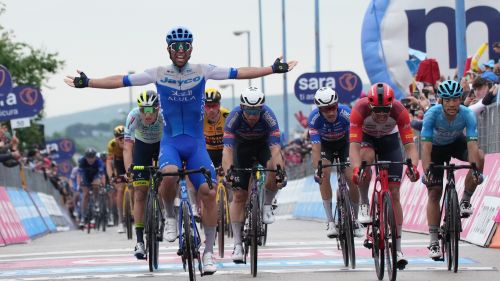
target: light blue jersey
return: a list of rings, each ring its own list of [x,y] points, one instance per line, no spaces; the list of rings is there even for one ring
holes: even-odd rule
[[[474,112],[467,107],[461,105],[457,114],[454,120],[450,122],[446,117],[442,105],[440,104],[432,107],[425,113],[423,121],[423,126],[421,134],[422,141],[427,141],[439,146],[450,144],[454,142],[459,137],[464,134],[464,129],[468,141],[478,139],[477,126],[477,120]]]

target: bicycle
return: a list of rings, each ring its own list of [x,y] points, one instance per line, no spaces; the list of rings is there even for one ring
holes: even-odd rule
[[[318,170],[317,175],[320,179],[322,176],[322,169],[328,167],[336,167],[338,184],[337,197],[337,201],[334,219],[338,215],[339,232],[337,238],[337,245],[338,249],[342,250],[344,264],[347,268],[350,262],[352,269],[355,269],[356,265],[355,249],[353,228],[355,220],[354,214],[349,195],[349,191],[344,173],[344,169],[351,164],[348,162],[340,162],[340,158],[335,158],[333,163],[324,165],[321,160],[318,163]],[[328,178],[323,180],[329,180]]]
[[[407,165],[411,174],[414,174],[412,160],[408,159],[404,162],[378,161],[369,165],[363,160],[360,168],[359,177],[363,175],[366,168],[371,166],[375,166],[377,175],[372,195],[371,207],[370,214],[372,218],[372,222],[368,226],[366,239],[363,246],[372,250],[378,280],[382,280],[384,276],[384,268],[387,263],[387,271],[391,281],[395,281],[397,276],[397,258],[396,239],[400,238],[400,233],[397,233],[397,228],[394,210],[392,200],[389,189],[388,174],[390,164],[396,164]],[[403,267],[398,269],[405,269]]]
[[[218,182],[216,194],[216,200],[218,208],[218,217],[217,232],[219,256],[224,259],[224,236],[226,235],[231,238],[231,228],[229,210],[229,202],[227,190],[223,183],[223,177],[219,177]]]
[[[196,280],[195,258],[198,260],[198,269],[202,277],[204,274],[199,249],[201,245],[201,239],[199,233],[192,210],[192,206],[190,202],[186,184],[185,176],[190,174],[201,173],[204,175],[205,179],[209,186],[209,189],[213,189],[210,171],[203,167],[200,167],[200,169],[192,170],[179,169],[178,172],[172,173],[162,173],[158,171],[156,174],[156,182],[161,182],[161,179],[165,176],[179,176],[179,186],[181,191],[180,198],[180,204],[178,216],[179,242],[179,248],[177,253],[182,259],[184,271],[186,268],[186,262],[189,272],[189,277],[191,281]]]
[[[89,196],[87,208],[87,211],[85,215],[85,225],[87,229],[87,233],[90,234],[91,228],[95,228],[96,226],[96,205],[93,193],[94,187],[97,185],[92,184],[86,188],[90,189],[89,190],[88,196]],[[99,186],[96,187],[99,188]]]
[[[439,232],[439,236],[441,243],[442,258],[433,258],[437,261],[447,261],[447,267],[450,272],[452,268],[455,274],[458,270],[459,248],[458,244],[460,239],[460,234],[462,229],[458,196],[455,186],[455,182],[454,171],[462,169],[472,169],[473,173],[476,178],[480,177],[479,172],[477,169],[476,163],[471,163],[471,165],[457,165],[453,164],[445,165],[435,165],[434,163],[430,163],[427,177],[428,179],[432,177],[431,172],[435,169],[446,169],[447,181],[444,193],[445,195],[440,208],[440,218],[443,217],[443,223],[440,227]],[[443,215],[443,209],[444,211],[444,218]]]
[[[238,171],[246,172],[247,173],[252,173],[249,181],[250,193],[250,198],[246,205],[245,219],[242,239],[244,254],[244,259],[243,263],[246,264],[248,252],[250,248],[250,255],[251,275],[256,278],[257,272],[258,246],[262,244],[262,238],[264,234],[264,225],[262,221],[262,214],[259,197],[258,183],[260,174],[259,172],[275,172],[282,181],[284,172],[278,164],[276,169],[271,169],[259,168],[256,162],[252,168],[235,168],[231,165],[228,174],[233,176],[233,172]]]
[[[111,181],[114,183],[125,183],[123,192],[123,196],[122,209],[123,214],[122,218],[123,218],[127,235],[127,239],[129,240],[133,239],[133,201],[132,192],[129,186],[130,184],[125,176],[118,176]]]
[[[98,230],[102,227],[102,231],[105,232],[108,221],[108,208],[107,204],[108,200],[108,190],[106,186],[100,186],[98,190],[98,198],[97,202],[98,210],[95,215],[95,220],[96,224],[95,228]]]
[[[146,199],[144,228],[146,236],[146,253],[148,261],[149,271],[152,272],[156,269],[158,269],[159,247],[159,242],[163,241],[163,233],[165,225],[165,221],[163,211],[163,205],[162,200],[159,199],[158,194],[160,180],[157,175],[158,169],[157,165],[149,166],[136,166],[132,165],[132,170],[136,171],[143,170],[149,170],[150,177],[149,180],[149,191]]]

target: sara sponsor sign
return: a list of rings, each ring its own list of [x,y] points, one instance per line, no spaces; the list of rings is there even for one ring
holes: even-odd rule
[[[418,1],[410,0],[372,0],[365,14],[362,30],[361,40],[364,65],[371,82],[386,82],[395,88],[397,98],[403,97],[412,81],[412,75],[406,63],[409,57],[409,48],[426,53],[429,58],[435,58],[443,75],[453,77],[457,65],[456,56],[455,13],[455,0],[422,0]],[[500,34],[497,29],[500,24],[500,0],[475,0],[465,2],[466,35],[467,51],[468,56],[473,55],[478,47],[485,42],[491,43],[500,41]],[[488,54],[481,59],[485,61],[496,56],[493,48],[489,48]]]
[[[43,98],[39,89],[28,85],[20,85],[13,88],[10,74],[7,68],[1,65],[0,66],[0,121],[4,121],[26,117],[32,117],[39,113],[43,106]]]
[[[335,89],[339,97],[339,101],[345,104],[349,104],[358,98],[362,90],[362,82],[358,75],[350,71],[342,71],[340,72],[327,72],[305,73],[298,77],[295,83],[294,89],[296,97],[302,102],[306,104],[313,104],[315,92],[322,87],[329,87]]]
[[[55,160],[64,159],[70,159],[73,155],[75,152],[75,145],[73,141],[70,139],[64,138],[62,139],[58,139],[50,141],[46,141],[46,147],[47,151],[51,154],[51,158]]]

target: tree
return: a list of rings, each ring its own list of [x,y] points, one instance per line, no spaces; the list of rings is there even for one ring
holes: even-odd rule
[[[41,88],[44,82],[49,78],[51,74],[55,74],[64,65],[64,61],[57,58],[58,53],[49,53],[44,50],[36,49],[26,43],[14,41],[15,37],[13,32],[5,30],[0,24],[0,64],[5,65],[11,74],[14,85],[32,85]],[[23,145],[21,149],[32,146],[34,144],[39,144],[43,143],[44,137],[37,122],[41,120],[44,114],[42,110],[33,120],[31,127],[18,130],[17,135]],[[0,2],[0,17],[5,11],[5,5]]]

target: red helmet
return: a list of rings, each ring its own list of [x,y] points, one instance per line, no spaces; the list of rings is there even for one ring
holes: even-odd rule
[[[367,95],[371,106],[388,106],[392,105],[394,98],[394,92],[392,88],[387,84],[383,83],[377,83],[373,85],[372,85],[369,90]]]

